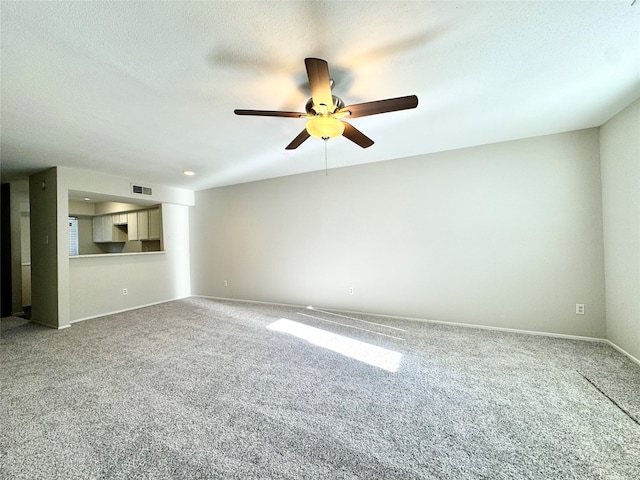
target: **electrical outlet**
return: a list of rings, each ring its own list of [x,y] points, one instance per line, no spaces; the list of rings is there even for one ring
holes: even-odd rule
[[[585,305],[583,304],[576,304],[576,306],[575,313],[579,315],[584,315],[585,313]]]
[[[128,295],[128,288],[123,288],[122,291],[122,295],[124,296]]]
[[[349,287],[348,291],[349,295],[353,295],[354,293],[354,289],[351,287]]]
[[[224,287],[228,287],[228,281],[226,280],[224,280]]]

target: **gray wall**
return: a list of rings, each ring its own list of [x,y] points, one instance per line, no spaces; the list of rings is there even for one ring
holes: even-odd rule
[[[32,320],[52,327],[57,328],[59,319],[58,284],[58,258],[57,185],[57,170],[53,168],[31,176],[29,183],[30,210],[31,254],[31,265],[32,281],[31,285],[32,305]]]
[[[607,333],[610,340],[636,358],[640,360],[640,139],[640,100],[634,103],[601,127],[601,149],[605,261]]]
[[[604,277],[598,129],[579,131],[358,166],[322,172],[311,173],[197,192],[190,223],[192,294],[305,305],[544,332],[599,337],[605,337]],[[586,303],[586,316],[575,315],[575,303]]]

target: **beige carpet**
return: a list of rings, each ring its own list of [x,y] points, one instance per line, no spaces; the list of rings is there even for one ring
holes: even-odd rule
[[[196,297],[78,323],[58,332],[15,318],[2,322],[0,341],[0,478],[5,479],[229,479],[278,478],[301,479],[448,479],[639,479],[640,470],[640,367],[607,345],[450,326],[246,303],[224,302]],[[300,328],[308,337],[273,329],[273,324],[283,319],[277,326]],[[364,359],[384,361],[388,358],[397,363],[387,369],[367,363]]]

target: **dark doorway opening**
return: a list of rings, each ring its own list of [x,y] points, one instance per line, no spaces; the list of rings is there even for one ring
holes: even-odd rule
[[[4,182],[1,186],[0,207],[0,233],[1,251],[0,255],[1,285],[0,316],[5,317],[10,316],[12,312],[12,276],[11,253],[11,240],[10,199],[10,184]]]

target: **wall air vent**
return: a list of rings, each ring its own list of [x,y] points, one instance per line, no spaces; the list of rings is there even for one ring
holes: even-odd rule
[[[152,188],[133,184],[131,185],[132,189],[132,193],[136,194],[147,195],[152,195]]]

